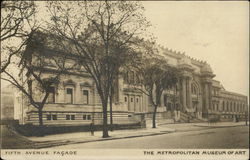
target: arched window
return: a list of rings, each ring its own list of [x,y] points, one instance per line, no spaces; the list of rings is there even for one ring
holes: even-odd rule
[[[191,93],[197,95],[198,93],[198,89],[196,85],[197,84],[192,83],[191,86]]]

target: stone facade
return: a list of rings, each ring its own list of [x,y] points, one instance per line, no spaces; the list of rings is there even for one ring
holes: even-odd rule
[[[221,120],[225,120],[232,121],[235,117],[244,118],[246,112],[248,107],[246,96],[226,91],[219,82],[213,79],[215,76],[210,66],[205,62],[194,59],[187,56],[183,53],[176,52],[159,46],[161,56],[165,57],[168,63],[182,70],[182,77],[180,82],[175,89],[164,91],[161,100],[161,104],[158,109],[157,119],[173,119],[180,121],[183,114],[189,115],[198,120],[204,121],[215,115],[220,116]],[[43,110],[43,120],[45,125],[88,125],[91,123],[98,124],[102,124],[102,110],[100,98],[97,92],[94,82],[87,73],[84,75],[72,74],[63,75],[61,83],[51,88],[51,93]],[[147,96],[143,93],[135,89],[129,85],[128,81],[136,81],[136,77],[133,72],[126,75],[119,75],[116,80],[115,91],[113,102],[113,124],[125,124],[138,123],[144,118],[149,119],[152,115],[153,109]],[[23,100],[21,102],[20,95],[15,97],[15,119],[19,120],[20,124],[31,124],[38,125],[38,114],[36,109]],[[142,89],[142,86],[138,85],[136,86]],[[36,97],[39,98],[39,92]]]

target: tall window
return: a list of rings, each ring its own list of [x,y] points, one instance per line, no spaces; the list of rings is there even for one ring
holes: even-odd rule
[[[71,88],[66,88],[66,103],[71,103],[72,105],[73,101],[73,89]]]
[[[196,94],[195,95],[197,94],[197,89],[195,85],[193,84],[191,84],[191,90],[192,94]]]
[[[223,101],[222,107],[222,111],[224,111],[225,107],[225,102]]]
[[[89,104],[89,91],[87,90],[83,90],[83,104]]]
[[[128,83],[129,79],[129,73],[127,71],[124,75],[124,82]]]
[[[50,87],[49,90],[48,103],[55,103],[55,88],[54,87]]]
[[[129,78],[128,76],[129,83],[134,84],[135,82],[135,73],[132,71],[129,72]]]

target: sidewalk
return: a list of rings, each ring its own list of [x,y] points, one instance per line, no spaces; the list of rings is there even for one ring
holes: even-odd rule
[[[226,127],[241,126],[245,126],[246,124],[246,123],[242,121],[240,122],[224,122],[210,123],[205,122],[207,123],[199,123],[194,125],[194,126],[205,127]],[[248,123],[249,125],[249,122]]]
[[[157,128],[151,128],[151,126],[147,126],[150,128],[127,130],[119,130],[109,131],[109,136],[111,137],[106,138],[102,138],[102,131],[95,131],[93,136],[90,132],[85,132],[67,133],[63,134],[49,135],[42,137],[26,137],[30,140],[33,141],[35,145],[34,147],[37,148],[45,148],[63,145],[82,143],[110,140],[129,138],[158,135],[166,134],[174,132],[181,132],[185,131],[185,132],[189,131],[202,130],[212,128],[230,127],[237,126],[245,126],[245,122],[219,122],[215,124],[209,124],[206,122],[202,123],[176,123],[168,124],[164,123],[163,125],[159,124],[159,122]]]
[[[49,135],[42,137],[27,137],[27,138],[35,143],[35,148],[43,148],[55,146],[73,144],[80,143],[84,143],[97,141],[112,140],[117,139],[130,138],[148,136],[158,135],[165,134],[173,132],[175,132],[175,129],[165,127],[161,127],[159,126],[156,128],[146,128],[142,129],[126,130],[119,130],[109,131],[109,136],[111,137],[106,138],[102,138],[102,131],[95,131],[93,137],[90,132],[86,132],[68,133],[63,134]]]

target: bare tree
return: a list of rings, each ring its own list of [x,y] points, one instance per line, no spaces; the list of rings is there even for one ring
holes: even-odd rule
[[[176,68],[172,66],[171,67],[163,57],[155,55],[150,56],[145,57],[147,58],[143,58],[141,65],[136,69],[137,73],[140,77],[140,83],[144,86],[143,89],[137,88],[147,95],[148,95],[150,101],[153,107],[153,114],[152,127],[156,129],[156,119],[157,109],[158,107],[161,103],[161,97],[164,90],[168,90],[173,88],[174,87],[175,87],[178,82],[179,74],[179,70]]]
[[[11,64],[11,60],[13,56],[17,54],[24,49],[25,46],[27,42],[27,38],[28,38],[31,31],[36,29],[36,23],[34,20],[34,16],[36,11],[36,7],[33,1],[1,1],[1,38],[0,36],[1,42],[1,68],[0,73],[1,73]]]
[[[72,3],[60,2],[49,3],[48,9],[52,16],[52,22],[50,26],[55,33],[69,41],[74,47],[74,54],[78,56],[78,63],[90,74],[93,79],[102,103],[103,115],[103,137],[109,137],[107,125],[107,110],[108,100],[111,90],[113,81],[116,75],[119,74],[119,68],[128,61],[132,61],[134,56],[133,47],[141,40],[138,38],[134,38],[145,32],[145,29],[149,24],[143,15],[144,8],[137,2],[113,1],[100,1],[90,2],[87,1],[83,2]]]
[[[50,94],[55,91],[55,86],[58,86],[62,75],[66,74],[72,70],[74,65],[66,65],[69,58],[68,55],[62,52],[57,52],[48,47],[56,44],[56,40],[59,44],[60,40],[48,35],[53,35],[39,32],[32,32],[27,40],[27,46],[24,52],[19,53],[20,58],[17,66],[14,67],[19,71],[18,75],[8,70],[4,70],[1,79],[2,79],[10,83],[14,86],[23,94],[27,97],[28,103],[34,107],[38,110],[39,122],[39,126],[43,127],[43,121],[42,117],[43,111],[44,106],[47,101]]]

